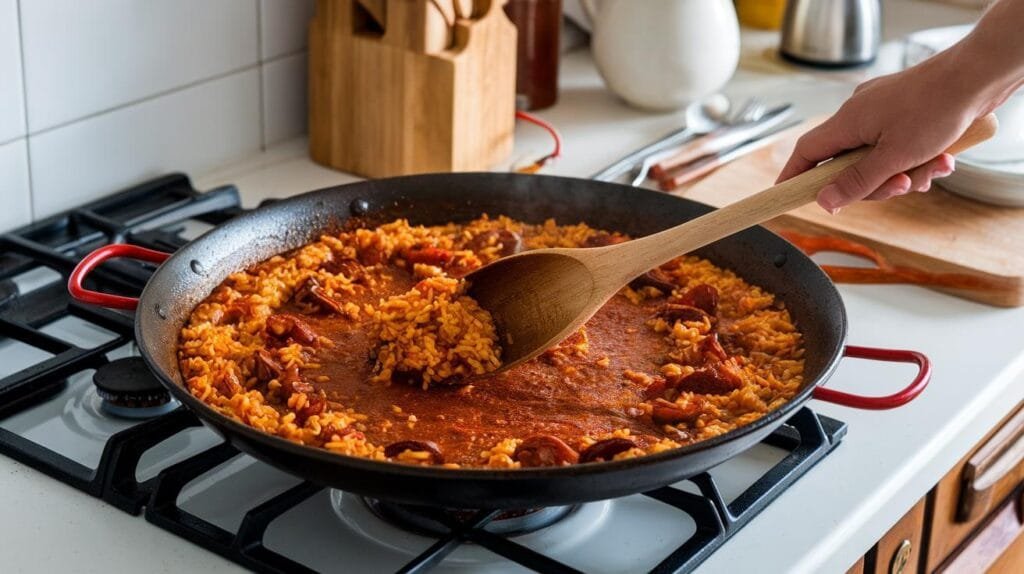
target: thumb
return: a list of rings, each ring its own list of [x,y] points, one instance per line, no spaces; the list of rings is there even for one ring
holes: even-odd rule
[[[828,211],[832,211],[865,198],[888,181],[893,176],[905,170],[908,166],[903,166],[895,160],[892,152],[884,149],[880,146],[875,146],[868,155],[853,165],[844,170],[828,185],[821,190],[818,195],[818,203]]]

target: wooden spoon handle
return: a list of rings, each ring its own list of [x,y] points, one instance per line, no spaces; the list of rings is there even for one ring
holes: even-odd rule
[[[871,151],[871,147],[863,147],[840,155],[808,171],[765,190],[678,226],[637,240],[614,246],[614,251],[623,251],[612,258],[619,259],[626,256],[625,250],[629,250],[628,258],[633,263],[624,282],[681,254],[687,253],[744,229],[748,228],[815,201],[819,191],[837,177],[839,173],[859,161]],[[990,138],[995,134],[998,124],[996,117],[990,114],[976,120],[946,152],[956,154]]]

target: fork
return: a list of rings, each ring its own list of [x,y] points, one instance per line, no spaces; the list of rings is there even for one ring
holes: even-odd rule
[[[761,97],[751,97],[741,107],[723,119],[721,126],[732,126],[759,120],[767,112],[767,105]],[[679,150],[678,146],[672,149],[655,153],[643,159],[642,163],[629,184],[635,187],[641,185],[649,176],[651,168],[660,161],[671,156]],[[708,134],[701,134],[697,137],[703,137]]]

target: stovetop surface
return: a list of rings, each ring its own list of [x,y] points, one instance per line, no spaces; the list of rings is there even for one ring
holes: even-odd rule
[[[365,572],[404,571],[678,572],[692,570],[789,486],[837,446],[847,430],[844,424],[804,408],[761,444],[705,474],[648,493],[580,505],[559,522],[530,534],[506,537],[490,532],[495,513],[483,511],[459,517],[439,516],[448,533],[435,536],[411,533],[380,519],[360,496],[322,488],[277,470],[238,451],[205,428],[183,407],[168,401],[164,414],[139,420],[114,415],[93,384],[93,375],[113,362],[136,356],[131,314],[82,305],[68,299],[65,278],[83,255],[105,243],[129,242],[160,250],[175,250],[214,225],[242,213],[236,188],[229,186],[198,194],[185,175],[172,174],[0,236],[0,452],[119,508],[251,569],[268,572],[343,571]],[[126,294],[140,291],[154,269],[151,264],[115,260],[97,270],[92,287]]]

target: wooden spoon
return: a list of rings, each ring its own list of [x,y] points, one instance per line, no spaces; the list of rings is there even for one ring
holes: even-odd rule
[[[672,228],[624,243],[594,248],[561,248],[534,250],[501,259],[466,276],[470,284],[468,294],[494,317],[503,351],[502,371],[530,359],[557,344],[578,329],[618,291],[636,277],[670,260],[816,200],[817,193],[843,170],[863,158],[871,149],[864,147],[838,156],[798,176],[734,203]],[[974,122],[946,152],[958,153],[992,137],[997,129],[996,117],[990,114]]]

